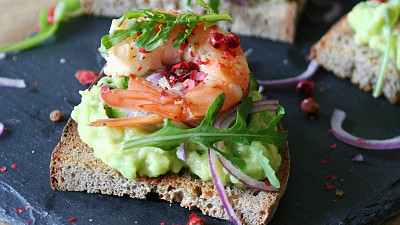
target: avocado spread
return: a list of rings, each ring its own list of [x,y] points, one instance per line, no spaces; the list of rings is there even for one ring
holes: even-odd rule
[[[107,110],[105,103],[100,99],[101,87],[106,85],[112,88],[125,89],[124,78],[116,78],[104,77],[95,85],[89,90],[81,91],[82,100],[80,104],[74,108],[71,116],[78,124],[78,131],[82,141],[93,148],[95,157],[101,160],[107,165],[119,171],[125,177],[129,179],[133,179],[138,175],[143,176],[156,177],[170,171],[177,174],[183,167],[206,181],[211,181],[212,177],[209,167],[207,149],[197,144],[189,143],[187,149],[187,160],[183,161],[177,158],[176,151],[165,151],[161,149],[152,147],[145,147],[132,149],[123,151],[122,147],[124,140],[138,138],[154,132],[162,127],[163,124],[134,126],[122,128],[120,127],[94,127],[88,126],[89,122],[101,119],[108,119],[110,114]],[[266,179],[264,173],[257,159],[248,146],[238,145],[231,143],[225,143],[225,151],[243,159],[247,165],[246,173],[250,176],[258,180]],[[269,159],[270,166],[276,171],[278,170],[281,162],[281,157],[276,146],[255,141],[250,145],[262,150],[264,155]],[[263,112],[251,114],[248,123],[248,129],[259,129],[268,127],[269,122],[275,117],[276,112]],[[218,166],[221,172],[223,183],[230,182],[240,187],[244,187],[243,184],[232,176],[219,164]],[[261,96],[259,92],[253,90],[248,94],[255,100],[260,100]],[[180,122],[174,125],[185,127]],[[123,113],[119,115],[127,115]]]
[[[388,41],[388,36],[392,33],[394,34],[391,52],[390,53],[391,58],[396,61],[397,68],[400,68],[400,57],[397,56],[400,54],[400,40],[396,31],[399,32],[398,20],[400,13],[400,0],[388,0],[387,2],[371,1],[359,2],[348,14],[348,23],[355,32],[354,38],[357,44],[362,45],[367,45],[372,49],[382,52],[384,52]],[[385,11],[388,12],[389,24],[385,19]]]

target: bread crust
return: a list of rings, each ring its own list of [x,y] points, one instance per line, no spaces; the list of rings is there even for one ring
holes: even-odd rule
[[[304,10],[307,0],[273,1],[271,0],[258,2],[245,7],[236,5],[225,1],[220,1],[220,12],[229,12],[236,23],[232,24],[228,22],[220,22],[219,25],[223,28],[242,35],[251,36],[292,43],[295,41],[296,28],[299,16]],[[136,8],[174,9],[183,9],[184,5],[182,0],[151,0],[149,1],[139,0],[81,0],[82,6],[88,13],[96,16],[119,17],[128,11],[134,10]],[[192,1],[193,10],[201,14],[207,11]]]
[[[69,191],[86,191],[89,193],[98,193],[121,196],[127,195],[133,198],[145,199],[147,194],[151,192],[157,193],[160,199],[180,202],[180,205],[189,209],[198,208],[205,214],[222,219],[231,220],[223,207],[214,184],[210,182],[203,181],[185,170],[177,174],[169,173],[158,177],[154,177],[139,176],[135,179],[128,179],[124,177],[116,170],[109,167],[94,156],[93,149],[82,142],[79,136],[77,128],[77,123],[70,118],[63,131],[61,140],[52,152],[50,166],[50,179],[52,188],[56,190]],[[231,185],[226,185],[225,188],[229,199],[232,204],[235,211],[244,224],[265,224],[269,222],[273,216],[277,208],[280,198],[284,195],[287,185],[289,174],[290,164],[289,151],[287,147],[285,152],[281,153],[282,159],[281,166],[277,174],[281,187],[278,192],[272,193],[262,192],[251,189],[241,189]]]
[[[363,91],[371,91],[375,84],[379,71],[381,61],[382,53],[372,49],[367,46],[357,45],[354,39],[354,32],[348,23],[346,15],[339,20],[317,43],[312,46],[311,51],[311,57],[317,60],[317,62],[329,71],[342,78],[348,78],[352,83],[358,85]],[[383,95],[392,103],[398,103],[400,98],[400,76],[399,76],[395,61],[391,59],[388,64],[382,89]]]

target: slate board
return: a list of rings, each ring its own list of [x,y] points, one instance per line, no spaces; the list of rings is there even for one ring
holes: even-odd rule
[[[191,211],[158,199],[151,195],[147,201],[134,199],[77,192],[61,192],[50,189],[49,168],[50,154],[60,139],[62,130],[74,106],[80,103],[78,91],[86,88],[75,79],[74,74],[79,69],[99,71],[104,63],[97,50],[101,36],[108,32],[110,20],[83,16],[63,25],[55,37],[38,48],[16,54],[9,54],[7,58],[0,61],[0,76],[25,79],[28,87],[24,89],[0,88],[0,121],[7,127],[0,137],[0,167],[6,166],[8,171],[0,172],[0,219],[15,224],[26,224],[27,219],[33,224],[65,224],[71,216],[77,219],[73,224],[140,224],[186,224]],[[382,98],[374,99],[370,93],[364,93],[348,81],[336,77],[320,68],[314,77],[316,92],[312,95],[320,105],[320,111],[314,119],[305,116],[300,108],[300,102],[304,97],[296,93],[294,86],[264,91],[266,97],[279,99],[286,110],[282,125],[289,131],[289,144],[291,156],[291,170],[287,191],[279,206],[271,224],[378,224],[384,219],[400,211],[400,149],[382,151],[364,150],[346,145],[328,133],[330,116],[334,108],[340,108],[349,114],[344,124],[346,130],[365,138],[390,138],[400,133],[400,105],[392,105]],[[328,29],[330,25],[314,25],[303,18],[300,23],[297,44],[290,45],[252,38],[241,37],[243,50],[251,48],[255,51],[248,57],[250,67],[259,79],[270,79],[293,76],[303,71],[307,64],[305,57],[313,43]],[[345,194],[341,197],[337,197],[334,190],[325,190],[326,175],[335,175],[337,180],[328,180]],[[56,123],[49,120],[49,113],[57,108],[65,113],[64,120]],[[231,224],[228,222],[204,216],[209,224]],[[359,153],[363,154],[365,162],[352,162],[352,158]],[[355,1],[343,1],[344,9],[349,10]],[[337,149],[329,148],[332,143],[337,143]],[[10,168],[13,163],[19,164],[17,169]],[[19,214],[14,211],[19,208],[24,212]],[[328,164],[321,164],[321,160],[326,160]],[[309,7],[308,12],[317,12]],[[32,206],[27,210],[23,209],[28,205]],[[59,63],[63,57],[65,63]]]

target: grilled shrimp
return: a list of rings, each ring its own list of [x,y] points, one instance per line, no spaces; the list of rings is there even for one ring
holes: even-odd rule
[[[108,65],[104,70],[107,75],[118,76],[130,76],[128,89],[114,89],[101,92],[101,97],[106,104],[111,107],[131,110],[143,110],[150,113],[146,116],[100,120],[91,123],[92,126],[127,126],[131,125],[160,123],[166,118],[180,122],[197,120],[204,117],[210,105],[219,94],[225,93],[226,98],[221,113],[238,103],[248,91],[249,81],[249,70],[247,62],[239,43],[239,37],[226,31],[216,25],[204,29],[205,23],[196,25],[191,34],[177,49],[172,46],[178,34],[184,30],[183,26],[177,25],[171,33],[169,40],[150,52],[146,51],[135,46],[135,37],[129,38],[109,49]],[[161,73],[162,77],[156,82],[140,77],[153,72],[153,74]]]

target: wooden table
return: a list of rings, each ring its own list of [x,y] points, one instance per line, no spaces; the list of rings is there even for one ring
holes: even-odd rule
[[[40,10],[43,8],[49,9],[50,7],[55,6],[58,2],[58,0],[1,0],[0,9],[0,30],[0,45],[10,44],[21,39],[30,34],[36,30],[37,20]],[[395,225],[400,224],[400,214],[383,223],[385,225]],[[0,225],[3,225],[4,223],[0,221]]]

